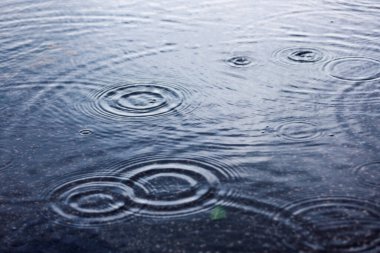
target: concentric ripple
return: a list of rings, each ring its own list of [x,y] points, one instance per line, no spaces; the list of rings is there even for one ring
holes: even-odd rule
[[[234,67],[247,67],[253,63],[253,61],[250,57],[246,56],[236,56],[227,60],[228,64]]]
[[[289,235],[294,235],[293,238],[284,238],[283,242],[288,246],[298,251],[307,252],[367,252],[380,246],[380,210],[379,206],[363,201],[351,198],[334,197],[328,198],[320,198],[304,200],[287,206],[280,212],[273,217],[279,224],[279,226],[292,231]]]
[[[287,122],[279,126],[278,129],[279,134],[285,139],[293,141],[307,141],[312,140],[321,136],[323,132],[319,130],[317,124],[309,122],[303,121],[293,121],[291,122]]]
[[[129,187],[125,180],[120,178],[107,176],[108,177],[90,177],[74,180],[59,186],[49,193],[49,200],[52,219],[60,223],[81,227],[86,227],[104,225],[113,222],[122,220],[136,212],[137,207],[133,204],[132,199],[134,194],[133,189]]]
[[[292,63],[315,63],[320,61],[324,59],[324,54],[321,50],[312,48],[286,48],[274,52],[274,56],[275,60],[277,60],[283,63],[291,64]]]
[[[332,76],[339,79],[351,81],[362,81],[371,80],[375,79],[380,78],[380,61],[374,59],[358,57],[350,57],[337,59],[331,61],[325,65],[325,70]]]
[[[373,187],[380,187],[380,161],[376,161],[376,162],[367,163],[355,168],[355,174],[357,175],[359,182],[365,185]]]
[[[137,215],[153,217],[175,217],[188,215],[208,210],[220,202],[220,198],[224,193],[220,185],[224,181],[233,179],[237,175],[231,174],[232,170],[225,170],[226,166],[220,164],[216,165],[202,162],[196,160],[178,159],[154,159],[154,160],[123,166],[119,170],[120,176],[127,179],[133,183],[134,199],[134,203],[142,207]]]
[[[95,101],[86,108],[93,115],[111,118],[139,118],[155,116],[178,111],[186,108],[185,100],[189,92],[178,87],[165,86],[153,84],[136,84],[134,85],[125,85],[108,88],[97,93],[91,98]]]

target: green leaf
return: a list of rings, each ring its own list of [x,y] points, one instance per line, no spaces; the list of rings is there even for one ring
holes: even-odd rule
[[[227,215],[225,209],[222,207],[218,206],[214,208],[211,212],[211,220],[218,220],[225,219]]]

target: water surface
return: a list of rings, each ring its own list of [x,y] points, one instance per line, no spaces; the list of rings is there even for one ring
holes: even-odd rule
[[[380,3],[376,0],[345,1],[341,0],[261,0],[257,1],[207,0],[196,1],[164,0],[159,2],[127,1],[49,1],[4,0],[0,4],[0,176],[2,184],[0,191],[0,252],[266,252],[271,253],[302,252],[380,252]]]

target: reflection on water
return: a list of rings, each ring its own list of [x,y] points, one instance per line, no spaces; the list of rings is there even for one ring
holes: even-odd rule
[[[261,1],[203,0],[199,1],[165,0],[159,3],[135,1],[40,1],[4,0],[0,4],[0,178],[3,183],[0,192],[0,252],[316,252],[380,252],[379,154],[380,146],[380,85],[380,5],[377,0],[343,1],[320,0],[314,1]]]

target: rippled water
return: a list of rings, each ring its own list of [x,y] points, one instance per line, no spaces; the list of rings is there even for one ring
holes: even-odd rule
[[[0,252],[266,252],[270,253],[301,252],[380,252],[380,3],[376,0],[256,1],[204,0],[198,1],[166,0],[158,2],[126,1],[49,1],[3,0],[0,5],[0,177],[2,184],[0,191]]]

